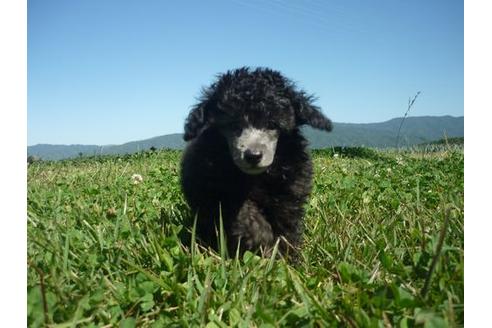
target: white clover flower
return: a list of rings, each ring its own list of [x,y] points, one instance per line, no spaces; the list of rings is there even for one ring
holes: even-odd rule
[[[138,184],[142,182],[143,180],[142,176],[139,174],[133,174],[131,178],[133,183],[134,184]]]
[[[338,158],[339,156],[339,154],[338,153],[334,153],[333,156],[334,158]]]

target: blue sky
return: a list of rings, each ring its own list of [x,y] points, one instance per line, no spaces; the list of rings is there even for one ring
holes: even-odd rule
[[[404,115],[409,97],[421,92],[410,115],[449,115],[460,116],[464,114],[463,79],[463,1],[448,0],[384,1],[328,1],[316,0],[294,1],[268,0],[144,1],[81,0],[77,1],[28,0],[28,79],[27,118],[28,146],[40,143],[67,144],[117,144],[182,131],[185,117],[199,94],[200,88],[209,84],[217,73],[241,66],[265,66],[280,70],[305,90],[316,95],[323,112],[335,122],[378,122]]]

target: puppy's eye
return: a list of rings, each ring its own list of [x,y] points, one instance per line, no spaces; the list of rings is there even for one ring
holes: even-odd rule
[[[240,127],[240,122],[236,120],[230,120],[228,121],[224,121],[221,125],[222,128],[230,130],[238,130]]]
[[[211,120],[216,123],[219,124],[227,123],[227,122],[231,120],[231,116],[226,113],[222,111],[218,110],[216,111],[215,111],[211,117]]]
[[[234,136],[237,137],[241,134],[241,130],[242,131],[240,122],[236,121],[225,121],[221,124],[217,125],[219,131],[225,136],[229,138]]]

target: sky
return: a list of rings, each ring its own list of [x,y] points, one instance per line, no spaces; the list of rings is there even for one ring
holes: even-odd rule
[[[298,1],[268,0],[148,1],[118,0],[91,0],[77,1],[55,0],[27,0],[27,144],[118,144],[183,131],[184,120],[200,93],[201,88],[210,84],[218,73],[244,66],[273,68],[280,71],[307,92],[317,96],[317,104],[333,122],[365,123],[385,121],[405,114],[409,98],[421,92],[410,112],[411,116],[434,115],[464,116],[464,63],[463,1],[449,0],[425,0],[405,1],[383,0]]]

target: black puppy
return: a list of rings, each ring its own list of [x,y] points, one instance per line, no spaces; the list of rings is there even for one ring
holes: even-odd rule
[[[182,158],[181,177],[182,188],[186,199],[197,218],[197,235],[204,244],[217,248],[217,232],[221,215],[230,254],[235,254],[238,247],[241,253],[247,250],[263,250],[264,254],[268,254],[279,238],[279,250],[286,255],[301,243],[303,208],[311,189],[312,164],[306,149],[306,141],[299,131],[299,126],[308,124],[315,128],[328,131],[332,129],[331,121],[323,115],[313,103],[313,98],[295,87],[294,83],[282,76],[279,72],[264,68],[255,69],[241,68],[223,74],[208,88],[203,90],[201,99],[192,109],[186,121],[184,139],[189,142]]]

